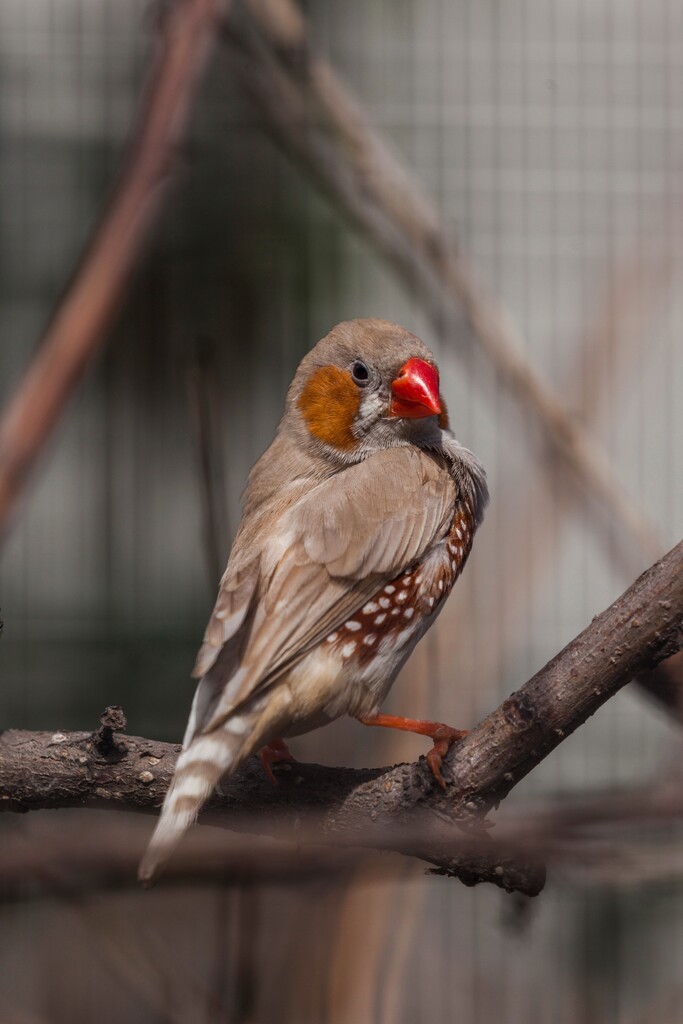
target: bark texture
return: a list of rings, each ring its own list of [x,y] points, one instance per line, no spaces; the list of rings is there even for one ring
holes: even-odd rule
[[[159,218],[202,75],[223,8],[219,0],[178,0],[168,5],[159,25],[158,42],[121,174],[70,283],[56,309],[28,369],[0,419],[0,544],[9,530],[30,475],[53,434],[86,369],[104,343],[127,284]]]

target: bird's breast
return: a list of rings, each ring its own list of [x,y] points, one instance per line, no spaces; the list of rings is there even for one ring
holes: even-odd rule
[[[362,608],[326,637],[323,646],[332,654],[340,658],[341,662],[369,675],[377,674],[384,678],[390,673],[389,685],[416,643],[433,622],[461,572],[471,549],[475,525],[471,508],[465,503],[459,503],[447,536],[419,560],[381,588]]]
[[[380,589],[363,607],[330,634],[291,670],[285,681],[288,696],[287,724],[280,734],[291,736],[323,725],[343,715],[358,716],[374,712],[386,697],[397,674],[419,640],[435,620],[463,567],[470,552],[475,525],[471,510],[464,504],[457,508],[448,535],[422,558]]]

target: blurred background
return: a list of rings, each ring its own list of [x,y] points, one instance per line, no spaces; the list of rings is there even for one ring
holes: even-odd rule
[[[292,373],[304,352],[339,320],[371,315],[402,322],[436,351],[455,432],[488,469],[492,501],[466,570],[441,617],[404,670],[385,710],[470,727],[537,670],[653,560],[553,466],[538,429],[472,340],[469,327],[438,329],[417,297],[271,138],[235,78],[236,51],[222,41],[212,58],[179,158],[173,195],[126,295],[107,346],[68,410],[3,553],[0,569],[2,724],[6,728],[91,729],[107,704],[123,704],[131,733],[178,742],[193,692],[189,672],[213,600],[217,568],[207,544],[197,412],[211,416],[220,560],[226,559],[246,472],[272,437]],[[683,8],[671,0],[476,0],[320,1],[303,5],[316,50],[331,63],[438,209],[439,222],[516,323],[525,356],[583,424],[651,526],[655,554],[678,541],[682,519],[683,325]],[[683,1019],[683,889],[676,875],[647,883],[594,880],[558,870],[539,899],[525,903],[485,885],[473,890],[396,865],[379,881],[362,873],[337,884],[136,892],[0,904],[0,1016],[3,1021],[236,1021],[425,1023],[431,1021],[675,1022]],[[135,113],[156,29],[153,8],[128,0],[0,0],[0,403],[12,395],[109,195]],[[517,787],[508,803],[645,783],[681,758],[676,726],[629,686]],[[340,723],[291,744],[297,757],[341,765],[378,765],[424,754],[423,741]]]

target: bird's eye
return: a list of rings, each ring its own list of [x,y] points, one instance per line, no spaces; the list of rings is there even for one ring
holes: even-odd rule
[[[370,376],[370,372],[366,364],[360,360],[356,360],[351,367],[351,373],[355,383],[360,386],[364,386],[368,383]]]

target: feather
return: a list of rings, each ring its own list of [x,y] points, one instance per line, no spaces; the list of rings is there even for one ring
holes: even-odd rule
[[[290,539],[261,597],[242,658],[240,686],[227,685],[204,728],[210,732],[255,694],[272,685],[292,665],[363,606],[370,597],[446,535],[454,513],[456,490],[444,462],[412,448],[396,448],[378,454],[321,483],[288,509],[277,529]],[[394,481],[391,488],[377,487],[377,477]],[[266,565],[270,560],[264,552],[261,560]],[[337,543],[329,543],[332,534]],[[273,539],[265,537],[265,546]]]
[[[182,835],[195,820],[200,809],[223,775],[229,770],[234,771],[260,741],[256,728],[261,712],[260,706],[249,712],[226,721],[221,729],[206,735],[196,736],[179,756],[173,780],[165,798],[162,812],[138,870],[138,877],[147,887],[153,883]]]
[[[196,678],[202,678],[212,668],[225,644],[239,632],[243,626],[254,597],[258,581],[259,561],[256,557],[244,568],[233,568],[230,562],[220,584],[217,599],[205,631],[203,642],[198,653],[192,675]]]

